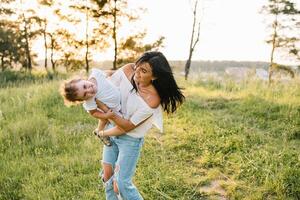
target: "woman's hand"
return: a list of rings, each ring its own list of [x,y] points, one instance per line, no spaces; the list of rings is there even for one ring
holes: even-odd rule
[[[106,76],[107,77],[108,77],[112,76],[115,71],[116,70],[105,70]]]
[[[110,108],[104,115],[106,119],[110,119],[114,117],[114,113]]]

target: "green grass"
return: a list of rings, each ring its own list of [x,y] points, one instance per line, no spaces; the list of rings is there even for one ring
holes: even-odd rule
[[[270,87],[264,83],[255,81],[236,84],[232,82],[219,83],[185,82],[180,79],[179,83],[184,87],[187,101],[175,114],[164,118],[165,130],[163,136],[154,129],[147,135],[134,180],[145,199],[158,200],[171,199],[300,199],[300,87],[298,82],[289,84],[277,84]],[[59,80],[45,80],[37,83],[28,81],[24,84],[9,84],[0,89],[0,199],[104,199],[104,193],[98,177],[100,165],[102,146],[91,133],[97,122],[86,113],[81,106],[65,107],[58,92]]]
[[[15,87],[27,85],[32,84],[41,84],[50,80],[56,80],[67,77],[66,76],[66,74],[62,74],[54,73],[51,72],[47,73],[43,71],[32,71],[31,73],[27,72],[28,73],[23,72],[7,70],[0,72],[0,88],[11,87]]]

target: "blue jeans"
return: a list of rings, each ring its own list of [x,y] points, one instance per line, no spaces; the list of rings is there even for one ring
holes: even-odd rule
[[[111,178],[107,181],[104,184],[106,196],[106,200],[116,200],[120,199],[127,200],[141,200],[143,199],[137,189],[132,182],[132,178],[135,172],[137,162],[139,158],[141,149],[144,142],[144,138],[134,138],[130,136],[126,135],[122,135],[120,136],[111,137],[112,146],[105,146],[104,144],[103,151],[103,163],[111,165],[115,171]],[[113,181],[115,181],[119,190],[119,194],[115,193],[113,189]]]

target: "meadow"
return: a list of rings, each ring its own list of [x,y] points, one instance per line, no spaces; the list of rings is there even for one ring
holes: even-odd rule
[[[222,82],[194,80],[186,82],[181,77],[177,77],[179,85],[183,87],[186,101],[174,115],[164,116],[164,133],[160,134],[155,128],[147,135],[134,181],[146,200],[185,199],[288,199],[300,199],[300,92],[299,79],[288,83],[276,83],[272,85],[256,80],[247,80],[237,83],[228,80]],[[34,76],[22,76],[16,73],[1,72],[0,80],[0,199],[6,200],[29,199],[27,200],[46,199],[104,199],[104,193],[98,174],[101,164],[102,143],[91,133],[96,126],[97,121],[88,115],[81,106],[65,107],[58,90],[62,77]]]

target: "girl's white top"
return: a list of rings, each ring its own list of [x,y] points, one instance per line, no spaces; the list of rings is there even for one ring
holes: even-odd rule
[[[118,88],[107,78],[106,79],[106,75],[102,70],[94,68],[93,68],[89,77],[89,79],[93,78],[96,80],[97,84],[97,92],[95,96],[87,100],[83,103],[83,107],[88,111],[92,110],[97,109],[97,105],[95,99],[95,98],[107,105],[109,108],[118,113],[121,109],[120,92]]]
[[[134,129],[128,132],[127,131],[127,135],[137,138],[144,137],[150,128],[154,125],[163,133],[163,117],[162,110],[161,106],[153,109],[149,106],[135,90],[132,91],[133,87],[130,81],[125,74],[123,68],[119,68],[110,78],[112,83],[119,88],[121,95],[121,112],[124,118],[130,120],[134,125],[138,125],[139,123],[144,122],[138,126]]]

